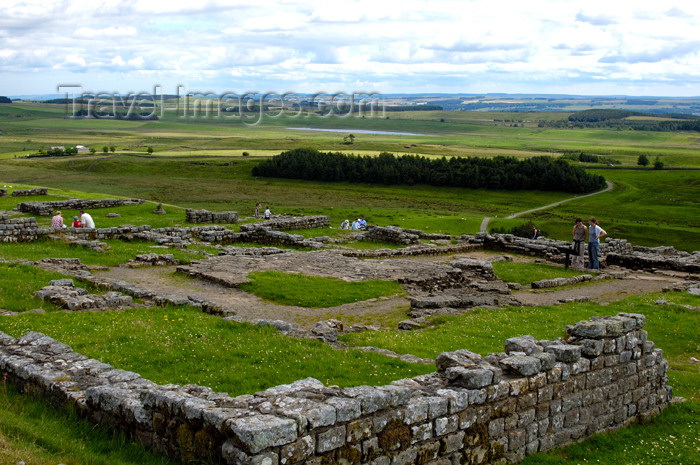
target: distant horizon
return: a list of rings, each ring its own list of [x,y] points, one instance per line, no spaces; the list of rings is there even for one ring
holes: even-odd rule
[[[479,96],[488,97],[519,97],[526,98],[530,97],[586,99],[590,98],[613,99],[623,98],[628,99],[664,99],[695,100],[700,99],[700,95],[692,96],[646,95],[614,94],[575,94],[559,93],[487,92],[452,93],[448,92],[435,92],[427,93],[415,92],[381,93],[377,92],[376,95],[387,97],[459,97],[464,96],[475,97]],[[66,93],[27,94],[13,95],[0,93],[0,95],[15,100],[27,100],[38,101],[42,100],[66,98]],[[283,92],[248,91],[244,94],[283,94]],[[134,95],[133,91],[123,92],[116,91],[109,94],[124,96]],[[107,95],[102,91],[95,91],[91,92],[86,90],[83,94],[91,94],[98,93],[102,95]],[[317,95],[311,92],[307,93],[300,92],[296,95],[310,96]],[[171,97],[176,96],[176,94],[164,92],[162,96]],[[196,91],[192,93],[187,95],[208,95]],[[69,92],[67,98],[72,98]],[[234,91],[222,91],[230,93]]]

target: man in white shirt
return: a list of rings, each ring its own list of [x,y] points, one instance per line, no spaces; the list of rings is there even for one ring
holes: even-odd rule
[[[84,210],[80,210],[82,227],[85,228],[95,228],[95,224],[92,217],[89,214],[84,212]]]

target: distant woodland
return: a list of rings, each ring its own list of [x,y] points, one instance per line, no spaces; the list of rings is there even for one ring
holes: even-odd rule
[[[535,190],[580,193],[590,192],[605,187],[605,180],[602,176],[589,174],[581,168],[573,166],[564,160],[547,157],[536,157],[523,160],[500,156],[490,159],[469,157],[435,158],[413,155],[396,156],[386,152],[376,156],[347,155],[337,152],[320,152],[314,149],[301,148],[284,152],[260,163],[253,170],[253,176],[275,177],[323,181],[338,181],[364,183],[399,184],[425,184],[437,186],[515,190]]]
[[[541,121],[539,127],[570,128],[607,128],[625,130],[661,131],[665,132],[678,131],[700,131],[700,117],[686,114],[654,114],[624,110],[602,109],[592,109],[574,113],[565,120]]]

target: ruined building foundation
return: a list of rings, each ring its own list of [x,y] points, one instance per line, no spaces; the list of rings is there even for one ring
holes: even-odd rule
[[[250,395],[232,397],[201,386],[158,385],[131,372],[121,370],[71,351],[70,347],[36,332],[16,339],[0,332],[0,372],[22,390],[44,395],[58,405],[73,405],[85,416],[104,426],[119,428],[138,441],[169,456],[184,461],[201,459],[230,464],[270,465],[305,464],[447,465],[452,463],[477,464],[522,460],[526,455],[562,446],[600,432],[613,430],[662,411],[673,396],[667,382],[668,361],[647,337],[644,315],[622,313],[612,317],[597,317],[567,327],[566,338],[540,342],[529,336],[507,339],[504,352],[482,357],[466,350],[439,354],[436,373],[396,381],[387,386],[329,387],[311,378]]]

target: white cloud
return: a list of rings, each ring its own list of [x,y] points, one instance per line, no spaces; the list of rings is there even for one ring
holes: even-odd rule
[[[303,3],[287,0],[211,0],[195,3],[185,0],[107,0],[85,3],[74,0],[5,0],[0,7],[0,76],[7,94],[43,93],[55,87],[58,80],[83,83],[87,87],[100,87],[107,81],[116,87],[150,88],[154,85],[189,81],[213,88],[259,88],[297,91],[363,83],[381,92],[478,90],[478,85],[501,92],[542,91],[569,85],[574,89],[596,89],[597,94],[617,92],[630,82],[650,80],[642,88],[652,88],[661,81],[691,94],[700,95],[700,5],[674,0],[659,5],[595,0],[580,6],[554,0],[546,0],[536,5],[524,2],[505,4],[483,0],[386,0],[308,0]],[[46,88],[36,89],[39,72],[52,69],[42,77]]]
[[[138,35],[135,27],[131,26],[118,26],[116,27],[94,28],[82,27],[76,30],[73,35],[77,38],[84,39],[92,39],[96,40],[108,38],[112,39],[116,39]]]

